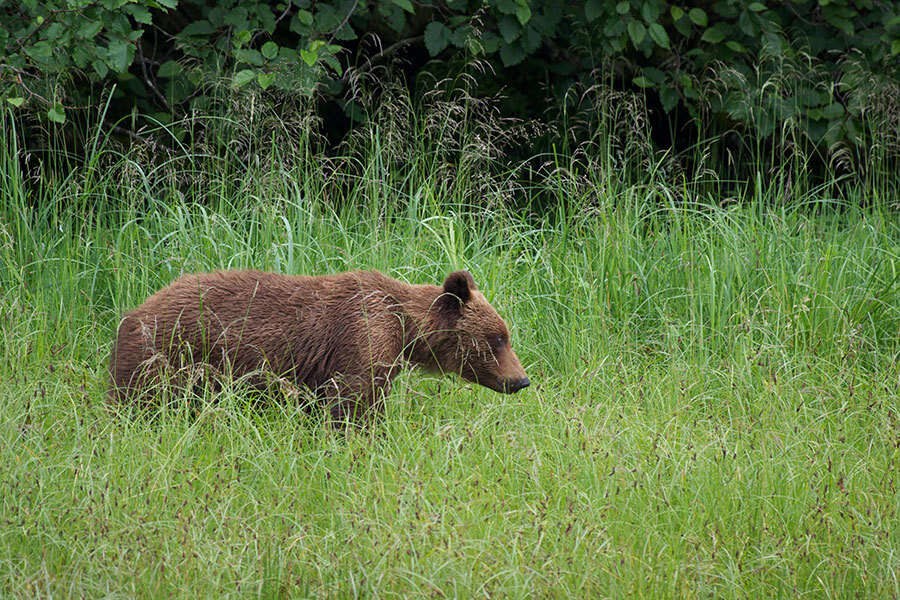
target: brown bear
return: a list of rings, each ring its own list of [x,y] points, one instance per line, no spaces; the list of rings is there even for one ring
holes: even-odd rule
[[[469,271],[451,272],[441,286],[405,284],[375,271],[358,271],[322,276],[291,276],[248,270],[184,275],[121,318],[110,362],[111,398],[117,400],[147,399],[164,383],[182,386],[199,365],[264,386],[273,376],[309,389],[326,401],[333,419],[354,422],[371,412],[380,412],[391,382],[405,362],[435,372],[454,372],[467,380],[509,394],[528,386],[530,381],[511,346],[508,327],[477,288]]]

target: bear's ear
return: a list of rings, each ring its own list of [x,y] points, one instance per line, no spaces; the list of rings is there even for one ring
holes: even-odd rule
[[[449,274],[445,280],[443,285],[443,289],[446,294],[450,294],[457,297],[463,303],[467,302],[471,296],[471,291],[477,289],[472,275],[466,269]]]

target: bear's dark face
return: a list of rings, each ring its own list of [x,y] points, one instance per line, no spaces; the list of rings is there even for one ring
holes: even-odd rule
[[[472,276],[466,270],[450,273],[444,283],[440,309],[446,317],[447,326],[440,335],[440,349],[435,355],[440,368],[446,372],[455,372],[465,379],[503,393],[513,393],[531,384],[510,343],[510,336],[506,324],[475,286]]]

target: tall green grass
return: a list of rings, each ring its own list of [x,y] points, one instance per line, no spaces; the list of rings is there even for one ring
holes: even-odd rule
[[[736,203],[690,183],[675,184],[650,165],[645,181],[628,181],[594,146],[543,158],[531,181],[496,168],[497,124],[471,117],[488,110],[470,98],[438,99],[424,108],[397,103],[349,141],[339,159],[319,155],[309,122],[286,123],[267,113],[222,121],[210,141],[173,142],[168,149],[120,149],[98,128],[85,163],[51,153],[52,173],[36,171],[6,118],[0,172],[0,588],[9,597],[789,597],[900,597],[900,433],[900,220],[883,188],[838,200],[815,190],[787,191],[782,181],[748,183],[746,196]],[[407,282],[439,282],[450,269],[467,268],[512,329],[512,341],[534,384],[516,396],[502,396],[456,380],[406,372],[394,388],[383,420],[364,433],[340,434],[281,397],[260,408],[238,387],[207,395],[197,404],[143,413],[105,404],[105,365],[119,315],[183,272],[241,267],[307,274],[373,267]]]

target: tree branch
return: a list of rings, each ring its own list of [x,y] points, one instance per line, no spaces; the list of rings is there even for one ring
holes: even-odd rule
[[[355,11],[359,3],[359,0],[355,0],[353,6],[352,6],[343,20],[332,32],[332,34],[327,43],[330,45],[333,41],[335,37],[337,31],[339,31],[343,26],[347,24],[352,15]]]
[[[114,124],[108,120],[103,121],[110,127],[111,131],[127,137],[134,141],[140,142],[146,144],[152,144],[151,140],[140,135],[130,130]]]
[[[143,44],[139,41],[137,44],[138,57],[141,63],[141,66],[144,79],[147,85],[152,91],[168,112],[172,112],[171,108],[165,97],[164,97],[150,78],[146,63],[142,49]]]
[[[380,52],[370,57],[366,60],[365,64],[355,70],[364,72],[368,70],[375,62],[380,61],[399,50],[409,45],[420,42],[424,40],[424,35],[419,35],[399,41],[384,49]],[[343,79],[346,79],[350,69],[348,69]]]

